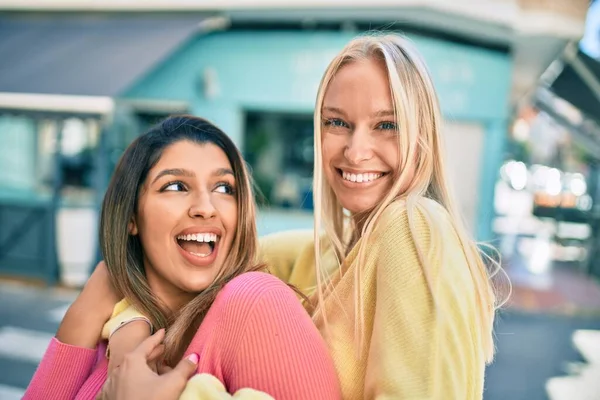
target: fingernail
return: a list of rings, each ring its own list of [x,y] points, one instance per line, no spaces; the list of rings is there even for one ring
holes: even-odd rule
[[[187,358],[187,360],[191,361],[193,364],[197,364],[199,361],[199,356],[195,353],[191,353]]]

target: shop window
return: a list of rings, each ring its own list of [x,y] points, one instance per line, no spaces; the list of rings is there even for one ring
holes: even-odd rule
[[[5,193],[18,192],[46,194],[51,193],[55,177],[55,155],[57,150],[61,152],[61,165],[63,196],[91,199],[93,194],[93,181],[94,155],[99,139],[100,129],[98,121],[91,119],[68,118],[63,120],[55,119],[39,119],[21,115],[0,114],[0,137],[2,141],[0,148],[0,167],[4,173],[0,176],[0,186]],[[58,129],[62,129],[62,137],[60,149],[57,148]]]
[[[300,115],[252,112],[247,114],[246,123],[246,132],[244,140],[244,156],[251,167],[253,177],[261,193],[259,197],[259,204],[263,203],[272,207],[307,209],[312,209],[312,179],[314,151],[313,146],[313,128],[312,115],[298,114]]]
[[[35,121],[27,117],[7,114],[0,115],[0,139],[2,144],[0,147],[0,170],[3,172],[0,175],[0,187],[9,190],[20,190],[29,191],[34,189],[36,184],[35,161],[35,149],[36,145],[35,141],[36,129]]]

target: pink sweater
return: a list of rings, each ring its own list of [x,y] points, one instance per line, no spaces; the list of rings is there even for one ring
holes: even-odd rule
[[[267,393],[279,400],[290,399],[337,399],[341,397],[337,375],[326,345],[312,321],[290,288],[276,277],[260,272],[249,272],[236,277],[222,289],[183,356],[196,352],[200,357],[197,372],[212,374],[223,382],[230,394],[244,387],[253,388]],[[53,338],[26,392],[24,399],[81,400],[94,399],[106,379],[107,363],[102,346],[95,350],[70,346]]]

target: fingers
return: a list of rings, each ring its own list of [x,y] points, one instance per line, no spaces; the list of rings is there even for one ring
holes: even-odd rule
[[[165,329],[160,329],[154,334],[145,339],[133,352],[134,354],[138,355],[142,355],[146,360],[150,358],[154,351],[156,347],[160,345],[165,335]]]
[[[159,363],[157,366],[157,371],[159,375],[162,375],[170,372],[174,369],[169,366],[163,363]]]
[[[166,375],[174,374],[185,379],[186,381],[192,376],[196,373],[198,361],[199,361],[199,357],[196,353],[192,353],[187,357],[181,360],[174,369],[167,373]]]
[[[158,358],[163,354],[165,349],[165,345],[161,343],[162,344],[157,345],[148,356],[148,358],[147,358],[149,362],[153,361],[157,361]]]

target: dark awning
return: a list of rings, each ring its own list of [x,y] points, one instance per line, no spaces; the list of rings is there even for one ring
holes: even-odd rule
[[[600,100],[594,91],[599,89],[592,87],[585,82],[581,74],[577,71],[572,62],[565,62],[563,70],[554,81],[551,86],[551,89],[555,94],[564,99],[583,112],[590,118],[600,124]],[[592,58],[580,50],[578,50],[575,56],[574,62],[584,66],[587,71],[596,82],[600,82],[600,62]]]
[[[150,15],[45,15],[33,14],[27,15],[5,14],[0,16],[0,92],[19,93],[54,94],[116,97],[127,89],[139,78],[176,49],[198,29],[201,18],[196,16]]]

